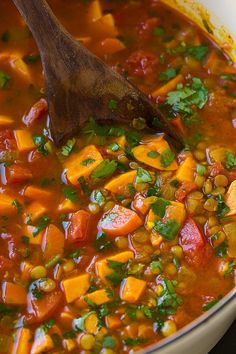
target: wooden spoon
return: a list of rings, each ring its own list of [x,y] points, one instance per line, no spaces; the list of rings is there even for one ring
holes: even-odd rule
[[[183,139],[172,126],[167,119],[145,95],[120,75],[114,71],[77,41],[65,30],[56,18],[45,0],[13,0],[30,29],[37,43],[40,52],[45,78],[46,95],[48,100],[51,132],[56,145],[60,145],[68,138],[78,133],[82,125],[91,117],[101,121],[108,120],[128,124],[135,118],[143,117],[149,127],[154,127],[171,138],[177,150],[183,147]],[[117,104],[117,108],[109,109],[109,103],[113,99]]]

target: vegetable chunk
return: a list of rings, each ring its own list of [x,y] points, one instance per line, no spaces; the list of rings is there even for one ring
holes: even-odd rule
[[[25,288],[19,285],[15,284],[11,282],[3,282],[2,287],[2,299],[4,303],[14,305],[25,305],[27,302],[27,294]]]
[[[26,328],[19,328],[16,333],[15,338],[15,342],[12,350],[12,354],[28,354],[30,353],[31,345],[32,345],[31,340],[32,336],[32,332],[30,329]]]
[[[77,299],[81,296],[85,295],[89,288],[90,284],[90,277],[88,274],[84,274],[75,277],[66,279],[62,281],[62,287],[63,287],[66,298],[67,303],[71,303]]]
[[[124,280],[123,284],[121,285],[121,289],[120,296],[122,300],[127,302],[130,303],[135,303],[139,300],[143,293],[146,287],[146,281],[138,279],[134,277],[128,277],[128,278]]]
[[[137,229],[142,223],[142,221],[138,215],[133,211],[124,207],[117,205],[115,205],[110,211],[103,216],[99,223],[99,226],[103,231],[109,235],[114,236],[123,236],[127,235]]]

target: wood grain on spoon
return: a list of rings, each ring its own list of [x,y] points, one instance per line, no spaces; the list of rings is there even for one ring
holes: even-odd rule
[[[29,27],[37,43],[41,56],[44,71],[46,92],[49,108],[51,132],[56,145],[60,145],[66,139],[76,134],[84,123],[91,117],[101,121],[108,120],[121,123],[128,123],[135,118],[141,117],[145,119],[148,126],[153,127],[167,134],[172,140],[176,148],[180,149],[183,145],[182,137],[175,130],[164,115],[158,109],[144,94],[93,54],[71,36],[62,26],[56,18],[45,0],[13,0]],[[109,102],[112,98],[117,102],[117,108],[113,110],[109,109]]]

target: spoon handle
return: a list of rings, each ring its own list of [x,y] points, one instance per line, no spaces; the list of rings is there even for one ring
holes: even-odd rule
[[[67,37],[71,37],[67,31],[63,28],[53,13],[51,9],[45,0],[13,0],[13,2],[16,6],[29,27],[35,39],[40,50],[41,55],[48,55],[52,50],[57,48],[57,44],[61,42],[62,36]]]

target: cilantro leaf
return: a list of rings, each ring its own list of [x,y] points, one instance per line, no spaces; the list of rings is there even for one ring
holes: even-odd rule
[[[151,208],[155,215],[157,215],[162,218],[164,217],[166,211],[166,207],[171,204],[169,201],[162,198],[158,198],[156,202],[154,202],[151,206]]]
[[[208,51],[208,46],[206,45],[198,45],[200,46],[195,46],[187,47],[187,54],[188,54],[196,59],[196,60],[201,61],[204,59]]]
[[[159,152],[152,150],[154,151],[149,151],[147,154],[148,157],[152,158],[156,158],[161,155],[159,154],[161,153],[157,153]]]
[[[140,167],[139,167],[137,171],[136,182],[137,183],[147,183],[152,182],[152,178],[150,172],[146,170]]]
[[[105,337],[104,335],[102,346],[105,348],[111,348],[111,349],[116,347],[117,343],[115,339],[114,338],[114,337],[106,335]]]
[[[236,155],[233,154],[233,152],[229,151],[227,152],[226,153],[225,167],[228,169],[235,169],[236,167]]]
[[[2,88],[2,89],[6,87],[8,83],[11,79],[11,77],[3,71],[1,69],[0,71],[0,88]]]
[[[95,314],[97,312],[93,311],[91,311],[87,313],[83,316],[79,318],[74,319],[72,323],[72,326],[75,331],[85,331],[85,321],[91,314]]]
[[[204,304],[203,305],[202,310],[203,308],[204,313],[205,312],[209,310],[213,307],[219,302],[222,297],[220,294],[217,298],[211,301]]]
[[[96,168],[92,173],[91,176],[92,179],[99,178],[99,179],[102,178],[107,177],[111,175],[116,171],[117,167],[117,162],[114,160],[107,160],[109,159],[102,161]]]
[[[174,219],[170,219],[165,223],[160,220],[156,221],[154,227],[155,231],[159,232],[166,240],[173,240],[176,236],[180,228],[180,226],[178,222]]]
[[[50,218],[47,216],[42,216],[38,221],[35,227],[35,229],[32,234],[33,234],[33,237],[36,237],[41,231],[47,227],[50,221]]]
[[[63,191],[64,196],[68,199],[74,203],[78,202],[78,196],[76,190],[68,186],[65,186],[62,191]]]
[[[160,73],[159,77],[159,81],[167,81],[173,78],[177,75],[177,73],[176,69],[172,68],[168,68],[167,70],[161,73]]]
[[[99,233],[96,237],[96,239],[94,243],[94,246],[96,250],[102,252],[110,249],[113,248],[113,243],[107,238],[106,234],[102,232],[103,233]]]
[[[177,309],[183,302],[183,300],[176,294],[174,286],[176,282],[169,280],[164,280],[163,284],[164,289],[161,295],[157,300],[157,305],[159,312],[163,315],[171,315],[175,314]]]
[[[90,158],[83,160],[80,164],[84,166],[88,166],[95,162],[97,160]]]
[[[76,143],[76,139],[74,137],[73,139],[69,139],[66,143],[66,145],[62,146],[61,150],[61,154],[66,157],[69,156],[73,149]]]
[[[166,168],[174,161],[175,157],[175,153],[169,148],[165,149],[161,154],[161,158],[160,159],[161,165],[165,168]]]
[[[216,198],[218,205],[217,211],[217,215],[221,218],[225,216],[230,210],[230,209],[226,204],[223,199],[222,195],[218,195]]]

